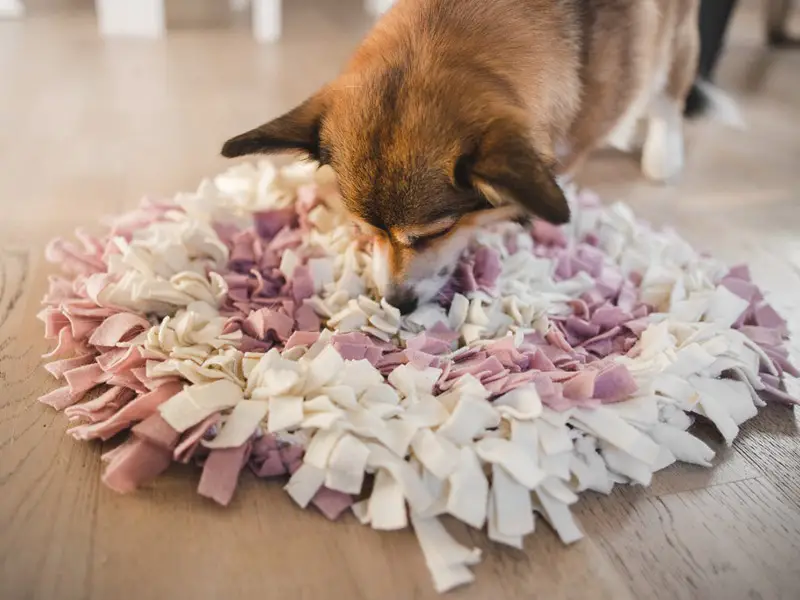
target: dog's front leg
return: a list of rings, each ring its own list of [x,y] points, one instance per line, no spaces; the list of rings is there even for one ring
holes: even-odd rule
[[[577,149],[571,149],[569,153],[555,166],[554,173],[560,183],[569,183],[577,174],[586,161],[589,155],[594,148],[593,146],[585,146]]]
[[[568,134],[568,141],[563,150],[563,154],[559,159],[554,169],[554,173],[560,181],[570,181],[576,176],[592,152],[601,147],[612,132],[616,124],[603,115],[601,111],[588,110],[581,114],[572,126]]]

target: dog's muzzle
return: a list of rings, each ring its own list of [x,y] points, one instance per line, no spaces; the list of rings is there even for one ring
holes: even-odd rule
[[[393,286],[386,295],[386,299],[390,304],[398,309],[404,315],[411,313],[417,308],[419,302],[418,298],[413,290],[407,287],[403,287]]]

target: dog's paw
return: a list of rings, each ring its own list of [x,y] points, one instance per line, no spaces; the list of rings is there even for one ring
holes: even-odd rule
[[[660,182],[666,182],[680,174],[684,165],[684,142],[681,128],[672,126],[663,121],[651,123],[643,148],[641,166],[646,177],[653,181]]]
[[[611,133],[606,140],[606,146],[625,153],[637,152],[642,149],[646,139],[646,123],[641,119],[633,121],[619,124]]]

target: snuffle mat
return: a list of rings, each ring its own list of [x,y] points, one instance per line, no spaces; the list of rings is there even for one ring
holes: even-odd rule
[[[173,461],[199,466],[198,493],[226,506],[231,501],[242,469],[279,482],[300,508],[312,505],[332,520],[350,510],[361,523],[382,531],[413,527],[438,592],[469,582],[481,552],[454,541],[437,517],[446,514],[485,532],[492,541],[519,548],[540,516],[569,544],[582,537],[569,508],[586,489],[609,494],[615,484],[649,484],[654,473],[678,460],[710,467],[715,452],[688,430],[697,416],[711,421],[728,444],[765,401],[796,403],[798,370],[789,361],[787,324],[766,301],[744,265],[732,268],[694,250],[672,230],[654,230],[621,204],[604,206],[587,191],[567,190],[574,217],[568,226],[503,224],[480,232],[437,299],[406,316],[375,296],[370,244],[337,209],[336,183],[330,171],[302,161],[281,167],[265,162],[239,165],[170,201],[145,201],[134,211],[109,221],[101,237],[78,231],[74,240],[55,239],[47,248],[47,259],[59,264],[65,275],[52,277],[41,314],[46,338],[58,342],[45,367],[62,385],[39,400],[65,413],[72,425],[66,433],[79,440],[126,438],[105,456],[104,484],[121,493],[130,492],[164,472]]]

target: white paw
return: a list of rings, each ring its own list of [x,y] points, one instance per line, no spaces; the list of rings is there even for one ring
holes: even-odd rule
[[[669,119],[652,119],[649,124],[648,133],[642,151],[642,169],[645,175],[653,181],[664,182],[674,178],[682,171],[684,164],[684,145],[681,124]]]
[[[642,119],[634,122],[628,122],[620,125],[611,132],[606,141],[606,145],[621,152],[633,152],[642,148],[645,140],[645,123]]]

